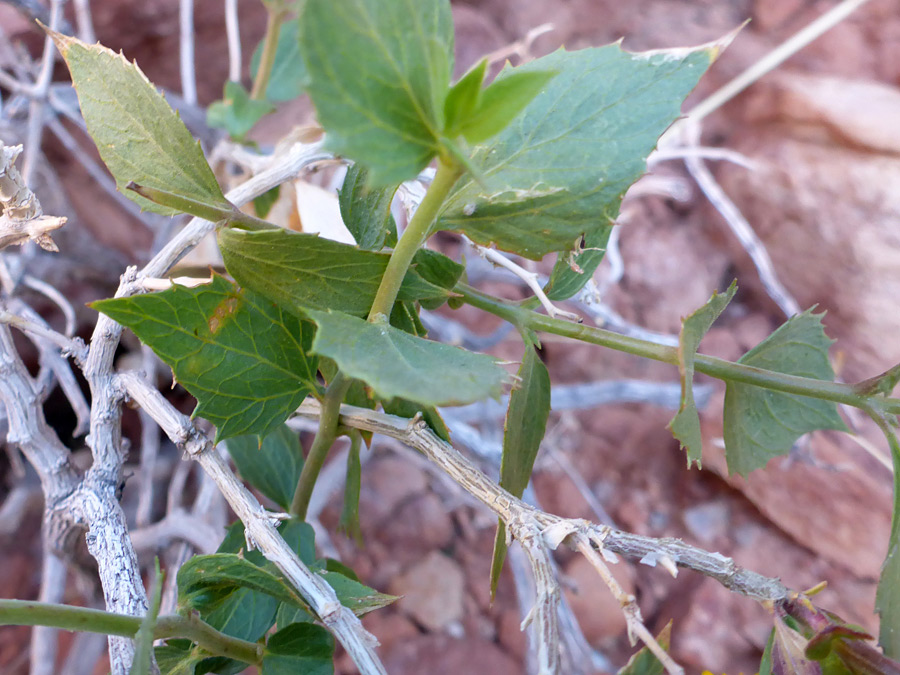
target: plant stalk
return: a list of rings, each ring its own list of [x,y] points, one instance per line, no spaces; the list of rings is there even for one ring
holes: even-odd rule
[[[439,159],[436,175],[425,196],[396,245],[386,269],[368,317],[369,322],[375,321],[378,316],[389,317],[403,280],[415,254],[431,233],[431,228],[438,211],[452,188],[463,172],[463,168],[456,164],[448,164]]]
[[[67,630],[133,637],[141,627],[142,617],[113,613],[95,609],[29,601],[0,599],[0,625],[38,625]],[[214,655],[231,658],[254,665],[262,665],[263,645],[234,638],[217,631],[194,615],[188,616],[170,615],[158,617],[154,631],[154,639],[185,638],[197,643],[200,647]]]
[[[404,278],[414,256],[430,234],[432,224],[440,207],[463,171],[462,167],[439,160],[436,175],[424,198],[397,244],[386,268],[368,316],[368,321],[373,322],[382,320],[387,322]],[[327,388],[322,405],[319,427],[309,452],[292,499],[290,510],[291,515],[305,520],[313,488],[326,458],[337,436],[341,404],[352,381],[339,371]]]
[[[318,430],[309,451],[291,502],[290,514],[305,521],[313,489],[324,462],[337,436],[340,413],[340,406],[353,380],[338,371],[327,388],[322,404]]]
[[[252,100],[264,100],[274,64],[277,51],[278,41],[281,26],[287,13],[282,10],[273,10],[268,13],[267,24],[259,66],[249,95]]]
[[[461,295],[466,303],[503,318],[519,327],[563,336],[678,366],[679,362],[677,348],[662,345],[598,328],[551,318],[510,304],[464,284],[458,284],[453,290]],[[694,361],[695,370],[724,381],[738,382],[768,389],[846,404],[868,411],[872,408],[892,414],[900,414],[900,400],[861,394],[851,385],[786,374],[733,362],[697,353]]]

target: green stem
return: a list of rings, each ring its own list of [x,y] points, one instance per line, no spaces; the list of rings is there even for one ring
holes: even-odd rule
[[[87,608],[19,600],[0,599],[0,625],[39,625],[67,630],[133,637],[141,627],[142,618]],[[261,665],[264,646],[260,644],[246,641],[231,637],[216,630],[195,616],[170,615],[158,617],[154,631],[154,639],[163,639],[176,637],[189,639],[213,655],[227,657],[255,665]]]
[[[368,317],[369,322],[375,321],[378,316],[389,317],[401,285],[414,256],[431,232],[431,227],[440,207],[444,202],[451,189],[463,172],[463,168],[456,164],[448,164],[440,160],[435,177],[425,196],[396,245],[386,269]]]
[[[521,328],[550,333],[610,348],[677,366],[679,362],[677,348],[658,344],[602,329],[551,318],[520,307],[516,307],[464,284],[458,284],[454,290],[462,295],[466,303],[501,317]],[[786,374],[759,368],[699,354],[695,358],[695,369],[718,379],[743,383],[773,390],[846,404],[865,410],[872,408],[894,414],[900,413],[900,399],[862,395],[851,385]]]
[[[132,191],[154,203],[212,222],[224,222],[230,225],[238,225],[244,229],[251,230],[268,230],[277,227],[271,223],[251,215],[241,212],[238,208],[226,201],[221,204],[213,204],[201,202],[184,196],[162,190],[141,185],[131,181],[124,188]]]
[[[290,507],[290,513],[300,519],[305,520],[313,488],[326,458],[337,436],[341,404],[352,382],[352,380],[339,371],[329,384],[322,403],[318,429],[303,467]]]
[[[370,322],[381,320],[387,321],[404,278],[415,254],[430,234],[431,226],[440,207],[464,170],[456,164],[448,164],[439,160],[436,175],[423,200],[397,244],[386,268],[368,316]],[[327,388],[322,405],[318,429],[302,470],[290,507],[291,514],[305,520],[313,488],[329,451],[337,436],[341,404],[351,383],[351,379],[338,372]]]
[[[268,15],[267,24],[259,66],[253,83],[250,98],[254,100],[264,99],[276,57],[280,29],[286,15],[284,11],[270,11]]]

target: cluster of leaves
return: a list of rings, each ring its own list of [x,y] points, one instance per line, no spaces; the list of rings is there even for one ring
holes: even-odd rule
[[[273,76],[263,96],[271,102],[308,92],[315,105],[331,150],[354,161],[339,197],[342,216],[357,246],[278,229],[244,229],[235,209],[224,197],[199,147],[153,86],[122,56],[60,35],[54,36],[69,66],[89,131],[120,186],[143,207],[169,215],[182,211],[223,222],[217,235],[229,279],[216,275],[208,286],[96,302],[94,307],[131,329],[172,368],[176,378],[199,401],[195,412],[217,425],[217,440],[228,440],[244,477],[286,509],[302,463],[299,446],[286,451],[283,423],[307,395],[321,398],[339,373],[353,380],[345,401],[408,416],[420,411],[439,435],[449,438],[436,408],[500,396],[510,378],[495,358],[427,340],[418,310],[461,300],[462,265],[441,254],[420,248],[401,271],[389,316],[368,316],[395,260],[385,248],[401,248],[389,206],[400,182],[413,178],[433,160],[456,171],[424,232],[460,231],[473,240],[537,260],[554,253],[558,258],[545,290],[551,299],[563,301],[579,291],[598,265],[625,190],[641,175],[660,134],[680,115],[680,104],[718,53],[718,46],[640,54],[625,53],[619,45],[554,53],[513,69],[508,65],[485,87],[488,64],[482,60],[451,86],[453,35],[449,1],[414,2],[305,0],[299,17],[280,25]],[[268,609],[249,613],[241,634],[254,641],[277,623],[276,645],[316,626],[296,619],[302,602],[285,586],[233,580],[278,576],[260,560],[233,558],[234,534],[219,558],[194,560],[182,571],[185,605],[226,627],[237,604]],[[745,474],[786,452],[801,434],[817,429],[845,429],[834,403],[762,388],[736,378],[727,382],[725,432],[729,469]],[[550,411],[550,378],[538,352],[537,334],[520,324],[525,349],[506,418],[501,485],[520,496],[527,485]],[[833,378],[821,316],[807,312],[793,318],[739,361],[747,367],[829,381]],[[683,387],[682,405],[670,426],[692,462],[700,460],[700,423],[691,388],[700,340],[737,291],[734,286],[685,319],[678,354]],[[240,139],[271,106],[229,82],[225,101],[209,110],[211,118]],[[496,585],[507,541],[499,527],[491,579]],[[884,620],[897,618],[894,593],[881,604]],[[195,648],[169,643],[179,658],[198,660]],[[896,635],[881,631],[886,648],[900,653]],[[293,522],[284,534],[304,540]],[[244,434],[266,439],[258,442],[237,439]]]
[[[264,639],[265,644],[261,660],[262,673],[269,675],[305,673],[324,675],[333,672],[334,641],[330,633],[316,622],[315,614],[275,567],[257,551],[247,548],[242,523],[231,525],[216,554],[193,556],[178,571],[179,613],[197,612],[204,623],[231,637],[253,643]],[[390,604],[396,597],[379,593],[363,585],[349,568],[332,559],[316,559],[313,529],[308,524],[294,520],[281,524],[279,533],[310,569],[321,575],[334,590],[342,603],[360,615]],[[186,639],[172,639],[155,648],[156,661],[163,673],[214,673],[225,674],[242,672],[249,665],[233,658],[213,654]],[[266,440],[269,446],[296,443],[296,437],[288,431],[275,434],[278,440]],[[270,448],[270,452],[286,452],[284,448]],[[255,439],[245,439],[248,444],[256,444]]]

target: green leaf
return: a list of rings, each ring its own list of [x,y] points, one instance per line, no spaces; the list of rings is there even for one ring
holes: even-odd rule
[[[692,385],[694,370],[694,359],[701,340],[737,292],[736,281],[733,281],[724,294],[714,293],[707,303],[683,320],[679,341],[678,354],[682,393],[679,410],[669,424],[669,428],[682,447],[687,451],[688,469],[694,461],[700,466],[702,455],[702,440],[699,415],[694,399]]]
[[[338,572],[332,571],[325,571],[322,575],[335,592],[342,605],[352,610],[358,617],[367,613],[387,606],[399,599],[399,597],[378,592]]]
[[[303,622],[308,623],[312,623],[316,621],[314,615],[307,611],[293,606],[282,603],[279,606],[276,616],[276,627],[280,630],[294,623]]]
[[[459,132],[471,143],[480,143],[497,134],[513,122],[517,116],[541,91],[557,73],[556,71],[524,70],[512,67],[503,77],[496,80],[481,93],[476,107],[467,118],[463,118],[459,124]]]
[[[663,131],[680,116],[680,105],[713,60],[719,48],[710,47],[639,54],[626,53],[617,44],[573,52],[559,51],[519,67],[502,71],[491,86],[497,86],[514,73],[554,71],[558,73],[507,128],[473,151],[471,161],[484,184],[465,175],[454,188],[439,217],[437,228],[461,231],[480,244],[497,246],[535,260],[549,252],[572,250],[584,235],[592,242],[594,232],[608,226],[616,216],[625,190],[645,172],[645,161]]]
[[[87,45],[74,38],[48,31],[68,65],[88,130],[98,149],[101,157],[113,175],[120,190],[144,209],[165,215],[175,215],[177,211],[154,204],[136,194],[123,190],[124,186],[131,181],[224,208],[230,208],[201,150],[177,115],[135,64],[130,63],[121,55],[99,45]]]
[[[373,184],[385,185],[413,178],[435,155],[443,122],[443,108],[452,69],[453,26],[449,0],[403,0],[388,2],[381,0],[306,0],[300,20],[300,50],[309,74],[308,92],[314,102],[320,121],[327,133],[327,142],[331,150],[361,163],[371,170]]]
[[[578,250],[559,254],[547,284],[544,289],[545,293],[550,300],[558,301],[568,299],[580,291],[591,278],[604,257],[612,230],[613,225],[607,225],[590,230],[583,239],[583,246],[579,245]]]
[[[265,98],[275,102],[292,100],[300,96],[304,90],[304,81],[308,75],[299,48],[299,19],[295,19],[281,23],[274,62],[265,94]],[[263,46],[262,41],[254,51],[251,62],[251,77],[256,78],[262,53]]]
[[[657,658],[647,647],[644,647],[633,655],[626,665],[618,671],[618,675],[662,675],[664,672],[664,666]],[[672,621],[669,621],[656,637],[657,641],[663,649],[668,651],[671,639],[671,635]]]
[[[480,97],[488,62],[486,57],[469,69],[449,90],[444,105],[444,124],[446,136],[454,137],[459,135],[459,124],[470,117],[475,109]]]
[[[427,330],[422,323],[418,315],[418,310],[416,303],[408,301],[400,301],[395,304],[392,310],[389,322],[392,326],[412,335],[424,338],[427,334]]]
[[[141,622],[140,627],[134,639],[135,655],[128,675],[150,675],[152,668],[152,661],[151,657],[153,653],[154,632],[158,615],[160,610],[163,576],[160,570],[158,557],[156,558],[153,584],[150,596],[150,605],[147,613]]]
[[[274,106],[267,101],[251,99],[249,94],[240,83],[228,80],[224,86],[223,99],[212,103],[207,110],[207,124],[211,127],[225,129],[233,140],[241,140],[261,118],[275,110]]]
[[[339,194],[340,209],[343,222],[354,238],[359,248],[371,251],[381,251],[384,246],[396,244],[397,238],[396,225],[391,214],[391,203],[398,186],[394,184],[383,188],[370,187],[367,180],[368,172],[360,164],[354,164],[348,170]]]
[[[427,281],[435,285],[451,291],[465,272],[465,267],[446,256],[438,252],[425,248],[420,248],[414,256],[412,268]],[[438,298],[436,299],[422,299],[419,303],[426,309],[435,309],[443,304],[447,298]]]
[[[306,309],[335,310],[362,317],[367,315],[373,301],[390,256],[368,251],[313,235],[278,229],[252,232],[234,228],[225,228],[219,232],[219,244],[227,270],[243,286],[272,300],[292,312],[302,314]],[[425,281],[415,271],[409,271],[398,294],[398,300],[446,297],[447,291]]]
[[[212,608],[200,612],[204,621],[223,633],[236,638],[255,642],[265,635],[274,624],[276,612],[280,604],[277,599],[267,594],[247,588],[234,588],[227,596]]]
[[[320,626],[308,623],[296,623],[279,630],[268,639],[264,653],[261,671],[262,675],[333,675],[333,663],[334,641],[327,629]]]
[[[279,426],[316,387],[316,359],[307,355],[311,341],[311,326],[254,293],[240,290],[220,276],[214,276],[212,283],[191,289],[176,286],[164,292],[97,301],[90,305],[130,329],[173,369],[176,379],[199,401],[193,415],[204,417],[217,426],[216,442],[239,435],[253,433],[265,435]]]
[[[833,402],[778,392],[729,380],[726,387],[724,415],[724,435],[728,468],[730,472],[744,475],[763,466],[772,458],[787,454],[795,441],[804,433],[820,429],[847,430]],[[828,357],[828,350],[832,342],[826,335],[821,320],[822,316],[809,310],[791,318],[762,342],[742,357],[738,363],[778,372],[829,381],[835,378]]]
[[[517,497],[521,497],[528,484],[549,417],[551,384],[547,369],[533,345],[527,345],[521,366],[517,374],[520,384],[511,391],[506,418],[500,473],[500,485]],[[491,573],[491,594],[495,594],[507,549],[505,525],[500,521],[495,539]]]
[[[279,198],[281,185],[277,185],[253,200],[254,210],[258,218],[266,218],[271,209]]]
[[[244,588],[268,595],[280,601],[302,608],[307,606],[300,596],[282,579],[238,555],[223,553],[191,557],[178,571],[179,606],[196,609],[201,612],[210,611],[221,604],[221,600],[234,589]]]
[[[297,434],[289,429],[286,425],[281,425],[263,439],[261,444],[258,436],[249,435],[232,438],[227,445],[229,453],[242,477],[272,501],[287,511],[290,505],[304,462],[302,451]]]
[[[400,397],[426,405],[463,405],[491,396],[499,396],[508,377],[494,358],[413,336],[388,325],[371,323],[337,312],[308,311],[309,316],[318,326],[312,351],[335,360],[341,370],[350,377],[363,380],[382,398]]]
[[[875,607],[880,619],[879,642],[886,655],[893,659],[900,660],[900,444],[894,431],[886,422],[880,421],[879,425],[887,440],[892,453],[894,472],[894,500],[891,530],[888,546],[888,553],[882,567],[877,591]]]
[[[179,640],[168,640],[166,644],[154,648],[154,655],[162,675],[194,675],[196,666],[208,655],[187,640]]]

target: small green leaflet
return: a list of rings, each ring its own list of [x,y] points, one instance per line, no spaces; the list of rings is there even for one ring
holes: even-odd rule
[[[347,576],[337,571],[318,571],[334,590],[342,604],[352,610],[357,616],[361,616],[372,611],[385,607],[396,601],[400,597],[378,592]]]
[[[412,266],[415,271],[427,281],[450,292],[465,272],[465,267],[441,253],[425,248],[420,248],[414,256]],[[431,310],[441,306],[449,298],[436,298],[434,299],[423,299],[419,302],[423,308]]]
[[[324,627],[309,623],[294,623],[280,630],[271,636],[266,643],[261,670],[262,675],[333,675],[333,665],[334,639]]]
[[[235,228],[224,228],[218,234],[219,244],[227,270],[241,285],[272,300],[291,311],[301,314],[308,308],[321,310],[332,309],[361,317],[368,314],[389,259],[389,255],[363,250],[311,234],[305,234],[278,229],[251,232]],[[447,297],[447,291],[425,281],[414,271],[409,271],[398,294],[398,301]]]
[[[629,659],[628,663],[623,668],[618,671],[618,675],[663,675],[665,669],[663,665],[651,651],[647,647],[643,647]],[[664,650],[668,651],[670,646],[672,622],[671,619],[656,637],[657,641]]]
[[[451,137],[457,136],[460,122],[470,117],[478,102],[488,63],[487,59],[483,59],[468,70],[449,90],[445,100],[444,111],[445,134]]]
[[[298,435],[282,424],[270,433],[260,442],[259,436],[244,435],[229,439],[227,446],[229,454],[237,467],[241,477],[283,509],[288,512],[304,461]]]
[[[666,128],[679,117],[681,103],[720,51],[717,45],[641,54],[626,53],[617,45],[571,52],[561,50],[514,69],[504,68],[491,86],[497,86],[514,73],[557,72],[511,124],[487,142],[475,147],[471,159],[484,187],[467,174],[456,184],[439,217],[437,228],[462,231],[478,243],[497,247],[537,260],[548,252],[573,250],[584,235],[593,242],[595,230],[607,227],[616,216],[625,190],[645,172],[645,160]]]
[[[312,348],[313,352],[333,359],[347,376],[364,381],[382,398],[399,397],[430,406],[463,405],[488,397],[496,397],[501,394],[508,375],[494,358],[414,336],[386,324],[370,323],[346,314],[309,310],[308,314],[318,327]]]
[[[694,370],[694,359],[701,340],[738,291],[735,280],[724,294],[714,293],[707,303],[683,320],[678,349],[679,367],[682,391],[680,409],[669,424],[669,428],[682,447],[687,451],[688,469],[695,462],[700,466],[702,455],[702,440],[699,415],[694,399],[692,385]]]
[[[515,69],[483,90],[481,86],[486,72],[487,61],[485,58],[468,71],[450,90],[445,101],[445,134],[449,139],[461,135],[470,143],[481,142],[498,133],[510,123],[556,73],[551,71],[522,71]]]
[[[98,149],[101,157],[115,178],[119,190],[146,210],[165,215],[177,215],[177,210],[154,204],[123,187],[130,182],[188,197],[196,201],[223,208],[230,208],[198,144],[162,96],[135,64],[130,63],[121,55],[99,45],[87,45],[74,38],[48,31],[68,65],[88,130]]]
[[[398,186],[396,184],[381,188],[369,186],[367,180],[368,172],[358,164],[353,164],[347,171],[339,196],[340,209],[343,222],[354,238],[359,248],[370,251],[381,251],[385,245],[391,246],[396,244],[397,238],[396,225],[390,211],[391,203]]]
[[[523,360],[517,375],[521,384],[511,392],[504,428],[504,437],[500,473],[500,485],[517,497],[521,497],[529,482],[536,457],[545,432],[550,410],[551,383],[547,369],[533,345],[527,343]],[[505,526],[502,520],[498,525],[494,546],[491,574],[491,592],[494,597],[507,550]]]
[[[449,136],[460,134],[470,143],[480,143],[495,135],[508,126],[525,107],[529,103],[536,97],[550,80],[556,75],[556,71],[522,70],[513,67],[503,78],[499,78],[480,93],[475,106],[468,116],[460,120],[458,129],[447,132]]]
[[[275,110],[274,106],[267,101],[251,99],[249,94],[239,82],[227,81],[224,87],[223,99],[212,103],[207,110],[207,124],[214,128],[224,128],[233,140],[241,140],[261,118]]]
[[[287,101],[299,97],[304,91],[304,81],[307,75],[305,66],[299,51],[299,19],[294,19],[282,23],[279,33],[275,59],[264,98],[274,102]],[[263,46],[262,41],[253,54],[251,62],[251,72],[255,80],[261,57]]]
[[[805,433],[820,429],[847,430],[833,402],[778,392],[729,380],[726,387],[724,415],[724,434],[728,472],[746,475],[755,469],[763,467],[771,458],[787,454],[795,440]],[[832,342],[825,334],[821,319],[823,315],[807,311],[793,317],[741,358],[738,363],[778,372],[829,381],[835,378],[828,357],[828,350]]]
[[[191,289],[176,286],[164,292],[97,301],[90,306],[130,329],[172,369],[176,379],[199,401],[193,415],[203,417],[217,426],[216,442],[242,434],[267,434],[278,427],[316,387],[316,358],[307,355],[312,339],[312,326],[264,298],[248,291],[241,291],[221,276],[214,276],[212,283]]]
[[[584,236],[583,246],[579,245],[575,251],[559,253],[555,264],[544,290],[548,298],[555,301],[565,300],[573,296],[581,290],[591,278],[604,257],[612,231],[613,225],[607,225],[592,230]]]
[[[309,74],[307,90],[314,103],[321,123],[327,131],[327,142],[331,150],[361,163],[370,169],[373,184],[386,185],[412,178],[435,156],[443,123],[443,108],[451,73],[453,54],[453,25],[449,0],[395,0],[391,2],[380,0],[305,0],[300,20],[300,51]]]

